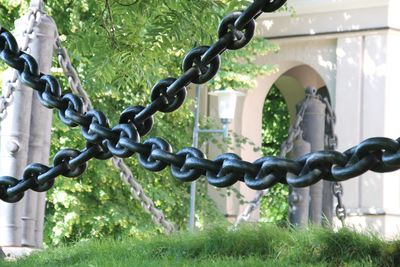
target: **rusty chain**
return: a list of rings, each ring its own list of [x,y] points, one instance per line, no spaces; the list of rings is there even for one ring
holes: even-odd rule
[[[164,228],[164,233],[170,234],[174,231],[174,227],[172,223],[168,221],[162,211],[156,208],[153,200],[146,195],[142,187],[135,179],[131,171],[123,159],[113,156],[112,161],[113,165],[119,172],[122,180],[130,187],[132,195],[136,200],[140,201],[142,208],[151,215],[153,221]],[[83,108],[84,112],[92,109],[93,107],[88,94],[84,89],[78,74],[71,62],[67,49],[62,46],[62,42],[58,35],[54,47],[54,51],[56,52],[58,61],[69,84],[72,92],[80,97],[83,103]]]
[[[35,34],[34,30],[35,26],[39,23],[43,14],[42,10],[36,9],[31,8],[25,16],[28,18],[27,27],[23,30],[22,35],[22,39],[20,47],[20,50],[29,53],[29,44],[31,39],[35,38]],[[5,82],[5,85],[2,94],[0,98],[0,122],[4,120],[7,115],[7,109],[14,100],[13,94],[15,90],[18,86],[17,84],[18,80],[18,73],[17,69],[12,71],[11,79]]]

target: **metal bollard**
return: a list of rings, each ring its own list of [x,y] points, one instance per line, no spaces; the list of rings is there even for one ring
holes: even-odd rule
[[[322,150],[324,150],[325,144],[325,115],[326,105],[316,97],[314,98],[312,98],[306,110],[304,115],[303,124],[304,140],[310,143],[311,147],[311,152]],[[321,225],[322,219],[323,186],[323,182],[321,181],[310,187],[310,212],[309,210],[310,221],[314,224]],[[316,92],[317,90],[313,87],[308,87],[306,90],[306,94],[310,94],[316,96]]]
[[[292,225],[298,227],[303,228],[307,226],[309,217],[309,205],[310,199],[309,195],[310,187],[296,188],[289,186],[289,220]],[[304,141],[301,133],[294,142],[293,145],[293,149],[291,153],[291,158],[296,158],[306,154],[311,151],[311,146],[308,142]],[[288,174],[289,176],[294,174]]]
[[[52,111],[43,107],[31,88],[23,86],[19,83],[14,94],[15,100],[9,108],[9,114],[2,123],[1,134],[0,159],[0,174],[21,177],[24,167],[31,162],[48,163],[52,115]],[[0,202],[0,245],[6,247],[14,247],[18,248],[22,246],[35,248],[42,247],[42,242],[44,214],[44,202],[45,194],[28,191],[22,201],[14,204]],[[51,68],[53,48],[56,37],[56,27],[54,21],[42,12],[38,11],[29,45],[30,54],[38,61],[41,73],[49,73]],[[25,29],[30,17],[25,16],[16,21],[16,29]],[[42,7],[43,1],[31,1],[31,11]],[[22,40],[20,35],[18,42]]]
[[[50,141],[52,117],[52,111],[42,105],[35,93],[32,99],[30,133],[28,155],[28,163],[36,162],[48,165],[50,149]],[[40,193],[28,191],[24,200],[23,225],[22,245],[24,246],[41,248],[43,245],[43,230],[45,203],[45,193]],[[37,37],[32,41],[31,48],[31,52],[38,62],[41,73],[50,73],[53,53],[53,49],[56,38],[56,25],[52,18],[44,14],[42,15],[40,22],[35,30]]]
[[[8,116],[2,122],[0,134],[1,138],[0,153],[0,175],[6,175],[16,177],[21,177],[24,168],[27,164],[29,137],[30,132],[31,108],[33,90],[20,84],[19,80],[15,88],[13,104],[8,107]],[[22,221],[23,201],[11,204],[0,201],[0,246],[17,247],[21,247],[22,229]],[[28,17],[25,16],[15,22],[16,25],[17,39],[19,43],[23,42],[23,36],[19,29],[27,28],[28,21]],[[4,83],[3,88],[7,84],[6,82],[12,73],[8,70],[4,76]]]

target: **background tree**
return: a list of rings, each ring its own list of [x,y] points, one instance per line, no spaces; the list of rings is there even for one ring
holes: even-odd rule
[[[284,140],[287,138],[290,121],[289,115],[286,103],[281,93],[277,87],[273,84],[265,100],[262,118],[262,145],[261,149],[264,156],[278,156],[280,151],[280,147]],[[270,187],[268,194],[263,197],[261,204],[261,220],[269,222],[273,222],[281,224],[287,222],[288,210],[288,203],[287,199],[288,195],[288,187],[282,184],[278,184],[271,188]]]
[[[186,52],[198,44],[208,44],[216,39],[216,31],[220,18],[233,10],[241,9],[250,1],[240,0],[148,0],[144,1],[130,0],[54,0],[46,2],[46,10],[56,21],[61,37],[69,51],[71,58],[81,77],[84,87],[88,92],[96,109],[102,110],[110,119],[110,125],[115,125],[118,121],[118,115],[125,108],[131,105],[143,105],[149,102],[150,90],[157,80],[167,77],[175,77],[181,73],[181,62]],[[78,179],[57,179],[55,187],[48,193],[46,224],[47,243],[54,244],[92,237],[151,234],[160,230],[152,224],[150,216],[144,213],[139,203],[132,198],[128,189],[120,180],[118,174],[111,166],[110,162],[91,161],[88,170]],[[179,227],[185,227],[188,210],[188,184],[182,184],[170,176],[168,170],[157,173],[148,172],[140,166],[135,158],[127,160],[136,178],[142,183],[146,192],[174,223]],[[270,66],[257,66],[251,63],[254,56],[276,50],[276,47],[261,39],[256,39],[245,49],[240,51],[225,53],[223,57],[222,70],[211,85],[214,89],[229,88],[244,89],[252,87],[256,76],[275,70]],[[171,142],[175,150],[191,144],[192,115],[190,108],[191,101],[186,101],[185,105],[179,110],[171,114],[156,114],[154,128],[148,136],[160,136]],[[85,145],[78,129],[71,129],[63,125],[55,115],[54,119],[51,151],[52,156],[61,148],[69,147],[79,149]],[[14,20],[27,11],[28,3],[21,1],[3,0],[0,4],[1,25],[12,29]],[[199,187],[201,191],[198,200],[198,217],[209,224],[218,220],[223,220],[212,202],[206,195],[205,187]],[[63,84],[67,84],[59,68],[53,68],[54,73],[62,80]]]

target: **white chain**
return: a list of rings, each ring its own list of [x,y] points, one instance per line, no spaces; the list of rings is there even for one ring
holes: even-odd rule
[[[43,11],[36,9],[30,9],[26,15],[28,18],[27,27],[22,33],[23,38],[20,46],[20,50],[29,53],[29,44],[31,40],[35,38],[35,26],[41,22],[41,18],[44,14]],[[4,85],[2,95],[0,98],[0,121],[3,121],[7,115],[7,109],[14,100],[13,94],[17,86],[18,78],[18,70],[12,70],[12,74],[11,79],[5,82],[5,87]]]
[[[56,51],[59,64],[61,67],[67,79],[71,89],[74,93],[81,97],[84,105],[84,112],[92,108],[92,104],[87,93],[83,88],[79,77],[75,68],[73,67],[67,51],[62,45],[62,42],[59,36],[57,36],[54,46],[54,50]]]
[[[302,134],[302,131],[300,125],[304,118],[304,115],[308,105],[312,97],[311,95],[306,95],[304,101],[302,101],[297,113],[296,119],[292,126],[288,129],[288,137],[281,145],[279,157],[285,158],[288,153],[292,151],[294,144],[293,144],[295,140],[298,136]],[[248,203],[248,205],[242,213],[237,219],[235,223],[235,227],[244,221],[248,221],[252,212],[259,206],[263,197],[268,193],[268,189],[264,189],[266,190],[261,190],[256,192],[256,197]]]
[[[159,225],[163,226],[165,233],[170,234],[174,231],[174,227],[172,223],[166,219],[164,213],[155,207],[153,200],[146,196],[142,187],[134,178],[132,172],[122,159],[114,156],[112,159],[113,166],[120,172],[121,179],[131,188],[131,192],[134,198],[141,202],[141,205],[145,211],[151,215],[154,222]],[[55,50],[57,54],[58,61],[68,81],[73,93],[80,96],[84,104],[84,111],[92,109],[92,104],[87,93],[83,88],[79,77],[70,60],[67,50],[62,45],[61,39],[58,36],[55,43]]]
[[[113,156],[112,160],[113,164],[120,172],[121,177],[124,182],[131,187],[132,194],[135,198],[140,201],[143,208],[147,213],[151,214],[153,221],[158,224],[163,226],[164,230],[167,234],[171,234],[174,230],[174,227],[172,223],[166,219],[164,214],[160,210],[156,208],[154,202],[150,198],[146,196],[142,187],[133,177],[132,173],[128,166],[126,165],[122,159]]]
[[[320,97],[320,100],[324,102],[326,106],[327,115],[326,118],[326,122],[328,126],[326,133],[326,144],[329,150],[334,150],[337,148],[337,135],[336,137],[334,126],[336,122],[336,116],[332,107],[327,98]],[[343,203],[343,185],[337,181],[332,184],[332,191],[337,200],[337,204],[335,209],[336,217],[340,220],[342,227],[346,226],[345,220],[347,215],[347,211]]]

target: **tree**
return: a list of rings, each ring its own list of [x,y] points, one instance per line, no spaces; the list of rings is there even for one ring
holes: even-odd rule
[[[144,1],[126,0],[56,0],[46,3],[46,10],[56,21],[61,37],[68,49],[74,65],[79,71],[84,87],[88,92],[96,109],[102,110],[110,119],[110,125],[115,125],[118,121],[118,115],[125,108],[131,105],[144,105],[148,103],[150,90],[157,80],[167,77],[175,77],[181,73],[181,61],[186,52],[198,44],[208,44],[216,39],[216,31],[220,17],[234,10],[240,9],[249,1],[241,0],[161,0],[148,0]],[[91,161],[87,171],[78,179],[72,180],[64,178],[56,180],[56,185],[48,194],[46,225],[48,243],[56,244],[83,238],[109,235],[117,237],[123,234],[148,234],[159,228],[154,227],[148,215],[143,212],[139,204],[133,200],[127,188],[119,181],[117,172],[112,170],[109,162]],[[136,159],[132,158],[127,161],[148,195],[155,199],[158,207],[180,227],[185,227],[188,210],[188,184],[182,184],[170,176],[168,170],[158,173],[152,173],[145,170],[138,164]],[[257,39],[245,50],[232,53],[223,62],[222,71],[212,85],[217,89],[221,87],[247,88],[251,86],[255,75],[272,71],[270,66],[256,66],[250,63],[255,54],[267,52],[276,49],[263,40]],[[160,136],[171,142],[175,151],[190,144],[191,139],[192,115],[190,111],[190,101],[186,101],[185,105],[179,110],[170,114],[158,113],[155,117],[155,125],[149,136]],[[61,148],[69,147],[79,149],[85,145],[78,128],[71,129],[63,125],[55,115],[52,139],[52,156]],[[13,20],[26,11],[28,3],[9,0],[3,0],[0,4],[0,16],[4,18],[3,25],[11,29]],[[199,200],[199,216],[206,220],[212,221],[220,217],[213,204],[203,191]],[[58,68],[54,70],[56,75],[62,80],[62,84],[67,85]]]
[[[272,86],[266,98],[263,109],[262,128],[262,151],[265,156],[279,156],[280,146],[287,137],[289,126],[289,115],[286,103],[282,95],[276,86]],[[261,219],[270,222],[282,223],[287,221],[288,211],[288,204],[287,200],[288,194],[288,189],[286,185],[278,184],[271,188],[270,187],[268,194],[262,199],[261,206]]]

